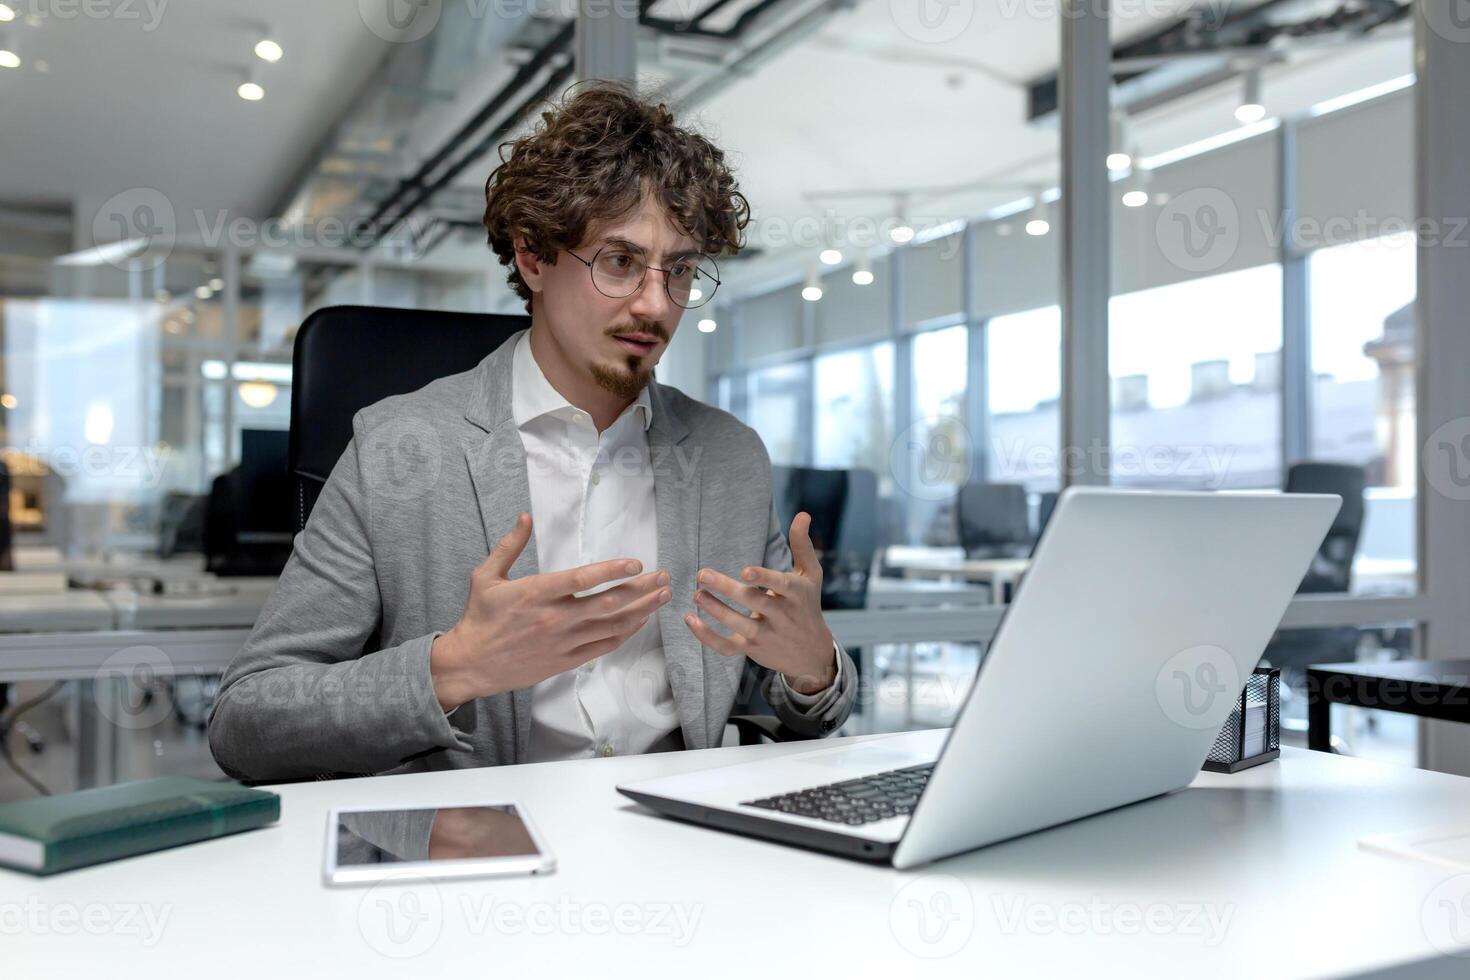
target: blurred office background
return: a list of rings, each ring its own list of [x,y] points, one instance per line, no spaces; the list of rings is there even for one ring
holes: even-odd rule
[[[1110,250],[1108,445],[1064,452],[1063,238],[1060,4],[780,0],[644,2],[632,45],[576,30],[576,3],[218,0],[148,6],[7,1],[0,8],[0,394],[13,587],[0,575],[0,653],[31,664],[9,687],[2,736],[16,762],[52,790],[158,771],[215,772],[201,733],[216,663],[246,631],[291,540],[284,466],[294,332],[314,310],[337,304],[521,313],[478,223],[497,144],[524,132],[540,101],[631,50],[640,87],[662,96],[730,153],[755,215],[746,252],[723,263],[716,300],[685,317],[658,376],[754,426],[778,467],[780,507],[822,509],[831,613],[857,625],[867,695],[850,732],[948,724],[1061,487],[1071,482],[1209,490],[1342,488],[1349,518],[1302,591],[1362,597],[1362,603],[1279,634],[1267,655],[1295,682],[1306,663],[1414,657],[1423,619],[1403,614],[1420,592],[1417,322],[1415,5],[1391,0],[1164,0],[1111,4],[1112,77],[1105,157]],[[1417,721],[1354,709],[1338,719],[1339,750],[1410,765],[1426,762]],[[955,622],[958,639],[907,637],[873,626],[914,612]],[[134,647],[148,652],[122,683],[95,679],[97,662]],[[1288,740],[1305,738],[1300,692],[1287,703]],[[0,799],[34,791],[4,766]]]

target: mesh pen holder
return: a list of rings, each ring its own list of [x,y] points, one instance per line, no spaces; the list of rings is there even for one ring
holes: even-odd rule
[[[1280,667],[1258,667],[1253,672],[1212,747],[1202,768],[1211,772],[1234,773],[1276,759],[1280,754]]]

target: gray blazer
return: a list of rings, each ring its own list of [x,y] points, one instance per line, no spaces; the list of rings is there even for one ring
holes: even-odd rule
[[[524,450],[511,411],[512,359],[518,333],[470,371],[438,380],[413,393],[389,398],[357,413],[352,441],[334,469],[252,634],[223,677],[208,727],[216,762],[231,776],[251,780],[283,780],[332,773],[375,773],[513,764],[527,758],[532,690],[521,689],[470,701],[446,716],[434,695],[429,667],[430,643],[458,620],[465,606],[471,572],[530,502]],[[757,434],[727,413],[693,400],[672,387],[652,383],[648,441],[654,474],[659,566],[670,571],[673,597],[657,614],[684,747],[718,746],[733,708],[748,701],[756,682],[784,724],[805,736],[824,737],[844,722],[855,700],[856,670],[842,651],[842,680],[805,711],[785,697],[776,675],[741,657],[726,657],[702,646],[681,620],[694,606],[695,574],[706,565],[735,577],[746,564],[790,570],[791,554],[773,505],[769,457]],[[538,573],[534,536],[510,571],[513,578]]]

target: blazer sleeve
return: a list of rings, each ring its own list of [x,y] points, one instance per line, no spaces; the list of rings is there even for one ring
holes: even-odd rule
[[[244,646],[223,675],[208,729],[210,746],[218,765],[230,776],[249,781],[277,781],[340,773],[368,774],[388,770],[424,753],[447,748],[470,749],[465,733],[473,726],[472,703],[446,716],[435,697],[428,661],[434,632],[391,647],[365,652],[382,622],[382,606],[370,534],[369,500],[358,448],[362,432],[360,415],[354,422],[355,436],[327,481],[304,530],[296,536],[293,553]]]
[[[809,737],[825,737],[838,729],[847,720],[855,703],[857,691],[856,670],[848,654],[834,641],[834,654],[837,659],[837,675],[832,685],[824,691],[804,696],[791,689],[780,674],[757,665],[761,678],[761,692],[781,722],[794,731]],[[765,554],[764,567],[780,571],[790,571],[793,567],[792,556],[772,499]]]

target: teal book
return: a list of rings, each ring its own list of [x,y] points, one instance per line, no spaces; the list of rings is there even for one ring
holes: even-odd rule
[[[230,783],[183,777],[162,777],[58,795],[0,804],[0,865],[44,875],[210,839],[267,825],[279,820],[280,802],[278,795]]]

